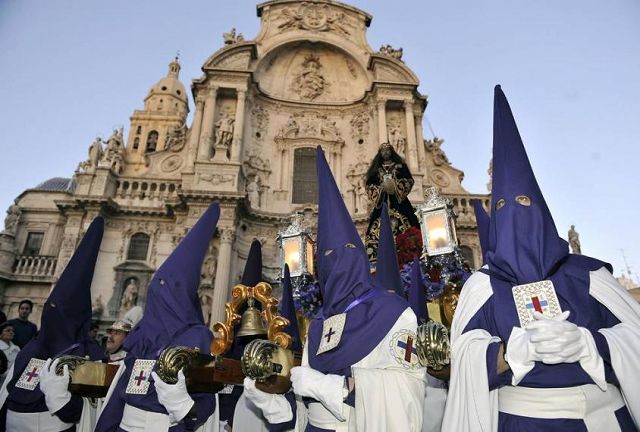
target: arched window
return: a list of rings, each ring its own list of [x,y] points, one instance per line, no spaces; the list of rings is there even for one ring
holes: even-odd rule
[[[150,238],[147,234],[143,233],[136,233],[131,237],[127,254],[127,260],[134,260],[145,261],[147,258],[148,249]]]
[[[147,140],[145,152],[155,152],[158,140],[159,135],[157,131],[154,130],[149,132]]]
[[[135,139],[134,137],[133,145],[133,149],[136,150],[139,148],[139,141],[140,141],[138,137],[136,137]]]
[[[294,151],[293,189],[292,203],[317,203],[317,192],[316,159],[316,150],[313,148],[299,148]]]
[[[474,254],[471,248],[467,246],[463,245],[460,246],[460,251],[462,256],[464,260],[471,268],[475,268]]]
[[[136,135],[140,135],[142,131],[142,127],[139,125],[138,127],[137,125],[136,134]]]

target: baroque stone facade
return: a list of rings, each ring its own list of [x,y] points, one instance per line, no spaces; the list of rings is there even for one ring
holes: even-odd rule
[[[471,195],[460,186],[464,174],[450,164],[439,139],[424,140],[422,122],[428,98],[417,91],[419,80],[402,60],[402,50],[385,46],[375,53],[365,38],[372,17],[360,10],[337,2],[321,0],[276,0],[258,5],[261,28],[255,39],[249,41],[234,31],[225,34],[220,49],[203,62],[203,75],[190,83],[195,112],[188,126],[189,96],[179,77],[180,63],[171,61],[167,75],[154,84],[144,100],[144,109],[134,110],[126,137],[122,128],[89,144],[88,154],[70,179],[52,179],[22,193],[8,212],[7,229],[0,234],[0,300],[7,315],[14,316],[21,298],[32,298],[36,304],[33,319],[38,320],[43,302],[91,220],[101,214],[107,223],[92,287],[95,320],[106,326],[135,304],[144,305],[149,278],[212,200],[220,200],[222,211],[217,232],[203,266],[200,297],[209,322],[221,321],[232,284],[238,282],[253,238],[263,242],[265,276],[275,282],[280,272],[275,238],[294,212],[304,210],[307,217],[316,218],[313,149],[321,144],[360,232],[364,232],[369,210],[363,177],[381,142],[390,141],[405,158],[416,182],[410,197],[414,204],[421,203],[425,186],[436,185],[455,203],[458,213],[459,237],[467,255],[478,266],[481,260],[470,198],[480,198],[488,205],[488,195]]]

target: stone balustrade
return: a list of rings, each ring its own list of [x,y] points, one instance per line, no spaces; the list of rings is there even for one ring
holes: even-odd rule
[[[476,226],[474,210],[471,200],[474,199],[478,199],[483,202],[485,209],[489,209],[490,199],[487,195],[446,195],[446,197],[450,199],[454,206],[454,209],[457,216],[456,224],[460,226]]]
[[[21,255],[16,258],[14,273],[17,276],[37,276],[50,277],[54,275],[57,262],[57,257],[52,256],[30,255]]]
[[[177,194],[180,188],[180,181],[175,182],[163,180],[148,180],[120,178],[116,183],[116,190],[114,199],[121,204],[131,206],[163,206],[165,201],[177,198]]]

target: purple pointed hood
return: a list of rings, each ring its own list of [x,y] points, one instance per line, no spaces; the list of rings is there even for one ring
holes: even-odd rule
[[[318,263],[318,280],[323,300],[322,314],[327,317],[343,312],[350,303],[371,288],[370,267],[365,248],[348,211],[326,160],[323,150],[318,146],[316,154],[317,173],[319,189],[319,207],[317,245]]]
[[[250,286],[254,286],[262,281],[262,268],[263,270],[262,257],[261,244],[259,240],[253,240],[251,244],[244,270],[242,275],[241,282],[243,285]]]
[[[523,284],[546,279],[569,254],[567,242],[559,237],[555,224],[534,175],[507,99],[498,84],[495,88],[494,101],[494,117],[492,203],[489,234],[489,242],[486,260],[492,273],[514,284]]]
[[[410,275],[411,279],[411,283],[408,295],[408,301],[410,306],[416,315],[419,324],[423,321],[428,320],[428,313],[426,303],[426,294],[421,271],[420,262],[417,257],[415,257],[411,267],[411,271]]]
[[[89,336],[91,320],[91,297],[90,290],[104,229],[104,219],[98,216],[91,224],[58,280],[44,305],[41,320],[41,328],[37,336],[33,339],[18,353],[14,365],[13,381],[9,389],[9,399],[24,404],[35,401],[45,396],[39,391],[29,391],[12,386],[32,358],[46,359],[56,357],[64,354],[88,357],[92,360],[101,360],[105,357],[102,349]]]
[[[294,303],[290,274],[288,265],[285,264],[282,295],[282,301],[280,305],[280,314],[290,322],[290,323],[286,331],[292,338],[291,350],[294,352],[302,352],[302,346]]]
[[[123,344],[123,348],[139,359],[156,359],[164,348],[173,345],[183,345],[200,348],[203,353],[209,353],[213,335],[205,324],[198,295],[201,268],[210,242],[215,232],[220,212],[219,203],[213,202],[165,261],[156,271],[151,281],[145,307],[144,317],[128,336]]]
[[[104,230],[104,221],[102,217],[97,217],[91,224],[49,296],[43,307],[40,331],[36,338],[38,342],[43,345],[50,356],[55,355],[87,337],[91,322],[91,294],[90,290],[100,246]]]
[[[345,373],[345,369],[362,359],[376,347],[397,320],[401,313],[408,307],[407,303],[396,294],[389,293],[378,287],[369,273],[369,263],[366,251],[350,216],[325,158],[324,152],[319,146],[316,153],[317,173],[319,192],[319,208],[317,241],[318,267],[318,279],[323,299],[322,309],[310,325],[307,338],[309,361],[311,367],[324,373]],[[337,314],[343,313],[348,309],[348,314],[340,342],[335,349],[320,354],[316,353],[323,336],[323,324],[325,319]]]
[[[489,236],[489,225],[490,221],[489,216],[485,210],[483,206],[481,201],[477,199],[472,199],[471,202],[473,204],[475,216],[477,224],[477,230],[479,238],[483,262],[486,261],[486,254],[488,250]]]
[[[409,288],[409,296],[408,294],[409,305],[418,319],[418,324],[429,319],[429,315],[427,311],[427,294],[424,289],[424,284],[422,281],[422,271],[420,268],[420,262],[416,256],[411,264],[411,285]]]
[[[399,268],[395,242],[390,219],[386,202],[383,204],[380,219],[380,227],[379,240],[376,265],[376,279],[383,288],[389,291],[393,291],[404,298],[403,286]]]

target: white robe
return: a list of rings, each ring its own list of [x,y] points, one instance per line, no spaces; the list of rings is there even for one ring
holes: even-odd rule
[[[355,385],[355,408],[343,403],[342,413],[345,420],[341,421],[334,417],[333,426],[327,428],[339,431],[378,432],[393,431],[420,432],[422,427],[426,377],[426,369],[418,365],[411,367],[403,366],[394,356],[390,348],[394,335],[400,331],[409,331],[415,333],[417,329],[417,319],[412,310],[408,307],[400,316],[394,325],[376,347],[365,357],[351,367]],[[306,345],[301,365],[308,366],[307,346]],[[299,413],[296,430],[303,430],[301,423],[304,413]]]
[[[498,429],[498,390],[489,391],[486,367],[486,351],[489,344],[500,340],[484,330],[475,329],[462,334],[468,323],[493,294],[489,276],[477,271],[467,282],[461,294],[452,327],[451,336],[451,344],[452,372],[442,432],[460,432],[473,431],[492,432]],[[599,330],[605,337],[609,346],[613,368],[622,387],[622,391],[632,416],[638,427],[640,416],[640,388],[636,385],[640,380],[640,372],[635,365],[640,353],[640,306],[605,268],[590,272],[590,295],[612,312],[621,323],[612,328]]]

